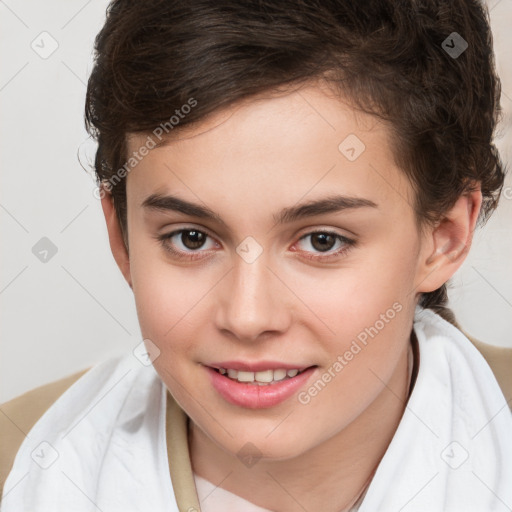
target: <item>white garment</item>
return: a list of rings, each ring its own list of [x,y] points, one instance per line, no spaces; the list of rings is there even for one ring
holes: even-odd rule
[[[97,365],[72,385],[46,412],[30,431],[20,448],[4,487],[1,512],[97,511],[108,512],[178,512],[168,468],[165,425],[166,403],[166,388],[151,365],[145,367],[130,353],[123,357],[114,358]],[[460,331],[431,311],[416,307],[414,328],[418,341],[420,357],[419,371],[414,389],[396,433],[375,474],[360,507],[360,512],[426,512],[487,511],[504,512],[512,508],[512,415],[492,371],[478,351]]]
[[[247,512],[272,512],[267,509],[258,506],[233,493],[215,485],[211,482],[194,473],[194,479],[198,496],[201,506],[202,511],[209,510],[222,512],[226,511]]]
[[[491,369],[473,344],[454,326],[430,310],[417,307],[414,325],[420,351],[419,370],[415,386],[397,430],[373,478],[359,512],[395,512],[399,511],[430,512],[509,512],[512,508],[512,414]]]

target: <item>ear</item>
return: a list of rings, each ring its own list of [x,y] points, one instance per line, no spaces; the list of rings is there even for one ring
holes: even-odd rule
[[[117,216],[115,211],[113,198],[110,192],[108,192],[106,188],[102,186],[100,195],[102,207],[106,222],[111,250],[114,258],[120,270],[131,289],[132,288],[129,255],[123,239],[122,233]]]
[[[478,188],[461,196],[454,205],[435,226],[428,229],[422,239],[422,249],[420,253],[419,265],[416,282],[420,284],[416,288],[416,293],[430,292],[439,288],[451,278],[464,261],[470,248],[482,202],[482,196],[479,184]]]

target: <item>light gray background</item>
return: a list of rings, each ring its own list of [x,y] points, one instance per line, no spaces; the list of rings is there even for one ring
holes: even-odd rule
[[[93,365],[115,354],[124,353],[139,344],[141,340],[132,293],[122,277],[111,255],[100,203],[94,196],[95,182],[80,165],[77,154],[88,170],[94,155],[94,146],[88,139],[83,123],[84,100],[87,80],[91,69],[93,40],[104,22],[106,0],[72,1],[0,1],[0,50],[1,154],[0,220],[2,232],[0,278],[1,335],[0,382],[0,404],[28,390]],[[477,231],[472,249],[464,265],[452,280],[451,304],[463,328],[486,343],[512,347],[512,177],[509,172],[505,191],[499,207],[485,228]],[[497,142],[504,158],[512,165],[512,0],[490,0],[498,68],[503,84],[502,104],[506,113]],[[49,238],[59,251],[45,263],[41,262],[31,249],[43,237]],[[53,43],[59,47],[47,57]]]

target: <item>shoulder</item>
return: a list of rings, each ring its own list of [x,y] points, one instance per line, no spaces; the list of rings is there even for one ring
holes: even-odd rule
[[[90,369],[88,368],[64,378],[36,388],[0,405],[0,497],[2,493],[4,483],[11,469],[18,450],[24,439],[33,426],[53,403],[76,381]]]
[[[480,341],[471,336],[466,332],[460,329],[463,333],[479,351],[491,368],[498,383],[511,409],[512,409],[512,348],[508,347],[501,347],[487,344]]]
[[[454,315],[448,310],[435,310],[428,308],[424,308],[417,306],[415,314],[415,326],[417,321],[422,323],[423,329],[427,336],[432,335],[439,334],[439,329],[446,333],[451,329],[452,335],[455,333],[460,334],[476,348],[491,370],[511,410],[512,410],[512,347],[505,347],[488,344],[475,338],[465,331],[455,319]]]

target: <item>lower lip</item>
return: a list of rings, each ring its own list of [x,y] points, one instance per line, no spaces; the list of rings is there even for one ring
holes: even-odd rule
[[[261,386],[257,384],[243,383],[233,380],[223,375],[211,368],[204,366],[209,373],[213,387],[227,402],[239,406],[252,409],[260,409],[273,407],[283,402],[297,392],[306,382],[317,367],[310,367],[294,377],[285,379],[271,384]]]

